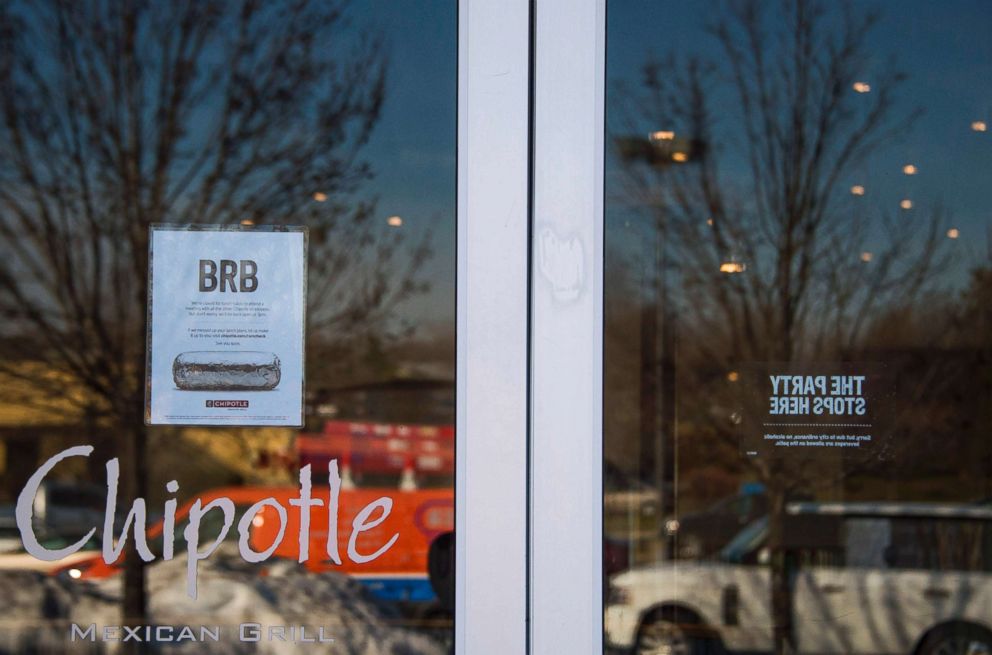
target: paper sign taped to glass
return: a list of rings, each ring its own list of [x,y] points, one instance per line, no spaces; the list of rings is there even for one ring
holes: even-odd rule
[[[152,226],[150,240],[146,422],[151,425],[299,426],[303,423],[307,232],[303,227],[180,226]]]
[[[747,457],[885,457],[891,414],[894,404],[892,387],[885,374],[885,367],[877,363],[850,363],[820,362],[816,363],[754,363],[744,366],[737,378],[739,407],[736,417],[740,428],[741,452]]]

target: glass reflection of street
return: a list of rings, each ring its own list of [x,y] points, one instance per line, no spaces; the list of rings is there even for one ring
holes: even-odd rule
[[[770,652],[779,653],[972,653],[992,650],[992,453],[988,440],[992,325],[985,309],[992,269],[988,185],[992,156],[984,127],[992,110],[985,66],[992,15],[983,3],[825,3],[812,0],[766,3],[747,1],[708,4],[612,2],[608,13],[605,352],[605,640],[607,649],[648,653]]]
[[[197,653],[255,647],[239,633],[239,624],[258,624],[260,651],[279,650],[281,642],[305,643],[321,629],[335,640],[305,645],[310,652],[446,653],[454,636],[449,577],[436,575],[453,523],[455,114],[456,26],[454,2],[249,2],[217,0],[189,3],[14,1],[0,5],[0,310],[0,386],[0,591],[7,600],[0,635],[2,652],[139,651],[180,648],[181,626],[219,627],[222,638],[199,640]],[[143,421],[150,225],[218,225],[246,231],[289,225],[308,228],[305,426],[300,430],[279,428],[147,427]],[[32,472],[59,451],[92,444],[93,456],[69,458],[50,471],[31,503],[31,527],[46,550],[65,548],[95,529],[71,556],[49,563],[25,553],[13,506]],[[117,508],[106,521],[115,536],[130,535],[119,558],[104,559],[107,461],[119,460]],[[186,595],[188,528],[192,521],[200,551],[216,540],[218,549],[198,563],[198,599]],[[249,546],[265,560],[245,563],[237,529],[246,509],[270,500],[247,521]],[[300,471],[309,465],[317,505],[300,510]],[[127,525],[128,511],[139,497],[147,503],[145,526]],[[152,562],[139,557],[134,534],[146,529]],[[203,366],[188,352],[180,372]],[[339,487],[335,512],[329,512],[329,487]],[[380,557],[358,562],[388,544]]]

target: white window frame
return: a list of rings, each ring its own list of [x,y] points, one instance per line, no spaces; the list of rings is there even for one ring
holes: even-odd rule
[[[456,654],[602,654],[602,464],[603,183],[605,42],[605,0],[459,0],[456,556]]]
[[[536,654],[581,653],[603,654],[602,603],[602,488],[603,218],[604,152],[605,0],[540,0],[536,2],[535,38],[533,220],[531,416],[531,652]]]
[[[528,216],[529,104],[529,2],[525,0],[459,0],[458,127],[456,450],[456,555],[455,642],[458,655],[496,653],[509,655],[526,653],[527,471]]]

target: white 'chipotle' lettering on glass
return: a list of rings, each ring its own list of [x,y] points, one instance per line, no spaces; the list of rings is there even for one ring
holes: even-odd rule
[[[203,505],[199,499],[192,506],[184,533],[187,544],[187,594],[192,598],[197,598],[197,570],[199,562],[208,558],[226,538],[234,522],[236,508],[232,499],[221,497]],[[19,496],[16,505],[16,520],[23,544],[28,553],[41,561],[56,561],[79,551],[95,532],[95,527],[76,543],[58,550],[47,549],[39,542],[33,527],[34,500],[45,478],[60,461],[72,457],[89,457],[94,447],[87,445],[69,448],[48,459],[31,477]],[[119,473],[119,459],[113,458],[106,463],[108,491],[103,536],[102,556],[107,565],[116,562],[123,552],[130,532],[134,535],[137,552],[144,561],[151,562],[156,558],[147,545],[145,499],[139,498],[134,501],[119,535],[114,532],[114,519],[117,514],[117,496]],[[261,562],[270,557],[286,535],[287,511],[275,498],[267,498],[253,505],[238,522],[240,556],[247,562]],[[326,556],[337,564],[341,564],[337,534],[341,482],[336,459],[328,463],[328,500],[312,497],[311,466],[303,466],[299,474],[300,492],[298,497],[289,500],[289,505],[300,508],[299,537],[300,563],[309,559],[310,521],[310,508],[327,506],[329,528],[326,541]],[[387,552],[398,540],[399,534],[395,533],[378,549],[367,555],[360,553],[356,547],[359,535],[378,526],[388,519],[392,509],[392,499],[383,496],[366,505],[353,519],[346,553],[352,562],[361,564],[373,561]],[[249,530],[255,515],[266,505],[274,507],[280,520],[280,528],[272,546],[258,553],[249,546]],[[171,560],[174,554],[176,500],[168,500],[164,506],[164,530],[163,560]],[[223,527],[210,544],[199,544],[201,520],[211,511],[220,511],[223,515]],[[170,481],[166,488],[171,494],[178,491],[178,483]]]

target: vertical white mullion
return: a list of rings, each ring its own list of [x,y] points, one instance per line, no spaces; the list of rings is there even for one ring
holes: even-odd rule
[[[521,655],[526,652],[527,472],[527,372],[528,274],[529,4],[527,0],[459,0],[457,337],[456,622],[456,651],[459,655],[493,653]]]
[[[533,655],[602,653],[602,412],[603,174],[605,23],[605,0],[541,0],[536,3],[535,36],[534,149],[534,223],[532,305],[532,414],[531,447],[532,461],[531,642]]]

